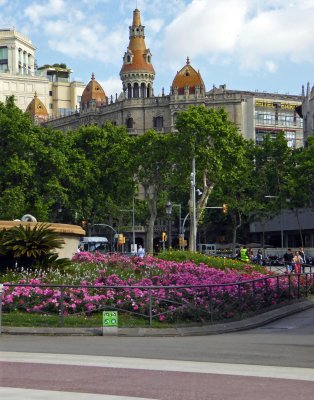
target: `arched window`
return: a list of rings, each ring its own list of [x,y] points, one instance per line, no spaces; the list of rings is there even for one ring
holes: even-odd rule
[[[131,58],[130,55],[127,55],[127,60],[126,60],[129,64],[131,62]]]
[[[139,87],[138,83],[135,83],[133,87],[133,98],[139,98]]]
[[[145,85],[143,82],[141,85],[141,92],[140,97],[142,98],[146,97],[146,90]]]
[[[129,129],[133,129],[133,127],[134,123],[133,118],[129,117],[128,119],[127,117],[126,123],[126,127]]]
[[[151,86],[149,83],[147,86],[147,96],[145,97],[149,97],[147,98],[151,97]]]
[[[163,117],[161,116],[157,116],[159,117],[154,117],[153,122],[154,129],[155,128],[163,128]]]
[[[131,84],[128,84],[127,89],[127,96],[129,99],[132,98],[132,89]]]

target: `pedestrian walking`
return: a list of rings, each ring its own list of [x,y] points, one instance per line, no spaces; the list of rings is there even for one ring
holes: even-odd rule
[[[253,263],[254,257],[254,253],[252,248],[249,248],[248,251],[249,260],[252,264]]]
[[[304,249],[305,248],[301,247],[299,249],[299,254],[301,258],[301,261],[302,273],[305,273],[305,271],[306,258],[305,254]]]
[[[249,262],[250,258],[249,257],[248,251],[245,245],[240,249],[240,257],[241,261],[245,262]]]
[[[261,249],[258,249],[256,257],[257,262],[261,267],[263,264],[263,254]]]
[[[294,255],[289,247],[287,251],[283,256],[283,258],[286,268],[286,272],[288,273],[293,272],[293,261]]]
[[[138,250],[137,255],[139,256],[137,257],[143,258],[145,255],[145,250],[140,244]]]
[[[298,251],[296,251],[294,256],[293,259],[294,267],[294,271],[296,274],[300,274],[301,272],[301,264],[302,260],[301,256],[300,256]]]

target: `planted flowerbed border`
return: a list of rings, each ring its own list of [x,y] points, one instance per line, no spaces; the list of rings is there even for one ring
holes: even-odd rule
[[[89,316],[107,309],[114,309],[124,313],[128,313],[148,320],[150,325],[156,320],[167,323],[190,322],[215,322],[237,318],[251,313],[255,313],[298,298],[306,296],[313,284],[312,275],[296,276],[287,275],[276,276],[267,272],[263,274],[248,265],[239,270],[210,268],[208,265],[201,263],[197,265],[189,261],[178,262],[162,260],[151,257],[142,258],[114,255],[110,256],[101,254],[81,253],[74,260],[73,268],[59,275],[55,272],[53,280],[51,271],[38,273],[36,278],[28,270],[15,275],[16,282],[5,282],[2,303],[3,312],[20,311],[45,315],[58,315],[62,320],[69,315],[84,315]]]

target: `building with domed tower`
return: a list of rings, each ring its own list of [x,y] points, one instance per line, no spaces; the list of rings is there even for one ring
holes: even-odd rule
[[[120,71],[121,85],[121,94],[109,97],[106,102],[103,98],[100,102],[98,95],[105,92],[93,77],[86,87],[79,109],[72,115],[55,119],[51,119],[44,124],[65,131],[75,129],[82,125],[97,124],[101,127],[108,121],[115,125],[125,126],[130,135],[140,135],[149,129],[153,129],[161,133],[175,131],[175,126],[177,114],[193,105],[201,105],[212,108],[224,108],[245,138],[253,140],[257,144],[263,140],[264,135],[269,134],[273,136],[283,131],[291,147],[303,147],[303,134],[302,119],[295,109],[300,106],[302,98],[295,95],[235,90],[229,90],[225,84],[214,86],[207,92],[200,71],[196,70],[189,58],[173,78],[172,85],[169,93],[155,96],[153,84],[156,75],[152,62],[152,53],[145,45],[145,28],[142,24],[140,12],[137,8],[133,12],[133,19],[132,24],[129,28],[129,44],[123,56],[123,63]],[[98,91],[88,90],[85,97],[85,91],[97,83]]]
[[[38,98],[36,91],[33,99],[27,107],[25,112],[29,114],[32,120],[35,124],[40,124],[48,120],[49,115],[47,110],[45,106],[42,101]]]
[[[95,79],[95,76],[92,72],[92,76],[90,81],[86,87],[85,88],[82,94],[80,103],[81,109],[82,111],[87,110],[94,108],[98,108],[104,106],[108,104],[108,98],[105,93],[102,87]]]

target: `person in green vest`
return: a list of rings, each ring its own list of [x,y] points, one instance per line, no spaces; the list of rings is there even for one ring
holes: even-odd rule
[[[247,246],[243,246],[240,250],[240,257],[241,261],[245,262],[249,262],[249,258],[248,251],[246,247]]]

